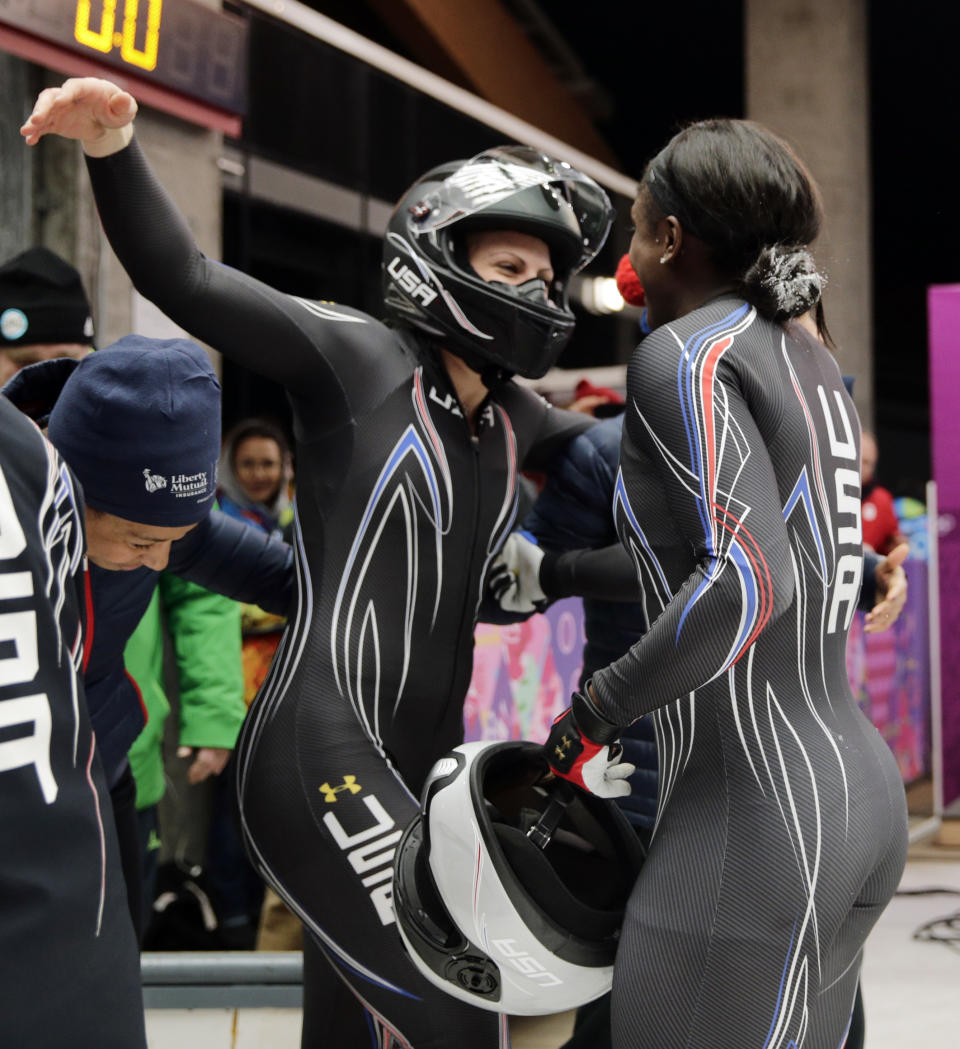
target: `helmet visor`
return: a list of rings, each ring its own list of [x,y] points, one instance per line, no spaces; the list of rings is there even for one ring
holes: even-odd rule
[[[574,272],[584,267],[597,255],[606,238],[613,218],[613,210],[607,194],[595,181],[566,162],[558,160],[527,146],[504,146],[485,151],[462,165],[423,199],[423,219],[417,222],[423,231],[436,230],[492,208],[511,197],[538,185],[542,187],[546,201],[558,211],[565,206],[569,206],[579,226],[583,248]]]

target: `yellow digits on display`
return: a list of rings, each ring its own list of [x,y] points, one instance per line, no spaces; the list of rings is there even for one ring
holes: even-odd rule
[[[116,14],[117,0],[101,0],[102,4],[98,30],[91,27],[91,12],[92,0],[77,0],[74,36],[79,44],[107,54],[119,44],[122,59],[129,64],[145,70],[152,70],[156,67],[162,11],[162,0],[147,0],[147,16],[144,45],[141,50],[135,45],[140,17],[141,0],[125,0],[122,33],[116,32]]]

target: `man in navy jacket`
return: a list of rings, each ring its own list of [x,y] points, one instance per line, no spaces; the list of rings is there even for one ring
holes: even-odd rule
[[[0,750],[0,1013],[3,1045],[53,1049],[69,1045],[116,1049],[146,1049],[137,944],[125,910],[119,857],[112,823],[105,812],[107,790],[83,699],[81,665],[84,655],[83,500],[67,467],[35,426],[0,396]]]
[[[189,339],[157,340],[128,336],[80,361],[65,359],[42,362],[20,370],[3,389],[4,394],[48,431],[48,436],[81,483],[86,501],[88,636],[92,630],[84,676],[88,708],[111,794],[133,924],[140,933],[140,863],[135,808],[135,788],[126,753],[145,724],[145,712],[135,685],[125,672],[122,651],[150,601],[160,571],[165,569],[210,589],[284,614],[292,591],[292,552],[288,546],[212,510],[220,445],[220,386],[204,351]]]

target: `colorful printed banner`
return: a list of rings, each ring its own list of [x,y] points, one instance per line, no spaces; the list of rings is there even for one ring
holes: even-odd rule
[[[956,454],[960,443],[960,413],[956,410],[960,399],[960,284],[928,287],[929,372],[931,443],[933,478],[936,483],[939,514],[939,593],[943,779],[945,806],[960,797],[960,645],[956,642],[960,634],[960,491],[960,460]]]
[[[929,774],[931,766],[929,649],[928,645],[927,566],[924,561],[910,558],[905,565],[908,581],[908,598],[902,613],[891,629],[878,634],[864,634],[864,613],[857,612],[847,645],[847,670],[852,690],[861,707],[888,742],[897,760],[904,782],[908,783]]]
[[[552,605],[545,615],[536,615],[523,623],[503,628],[483,623],[477,626],[474,671],[465,706],[465,736],[466,740],[546,739],[552,719],[568,705],[571,692],[577,687],[584,639],[582,607],[579,599],[568,599]],[[862,613],[857,613],[848,644],[847,670],[855,697],[894,751],[905,783],[929,773],[929,663],[927,639],[927,566],[922,560],[907,560],[908,602],[895,626],[880,634],[864,634]]]
[[[473,675],[464,708],[465,736],[466,740],[545,739],[554,718],[567,707],[572,692],[578,684],[584,642],[582,605],[579,599],[566,599],[551,606],[544,615],[535,615],[522,623],[503,627],[480,623],[476,628]]]

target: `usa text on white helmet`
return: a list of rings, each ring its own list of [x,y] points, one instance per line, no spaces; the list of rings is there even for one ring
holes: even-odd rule
[[[550,778],[541,745],[527,742],[465,743],[437,762],[425,784],[421,815],[411,823],[400,842],[395,859],[394,902],[399,930],[414,964],[429,981],[455,997],[485,1009],[516,1015],[542,1015],[571,1009],[608,992],[624,909],[643,859],[636,834],[614,803],[574,789],[563,781]]]

